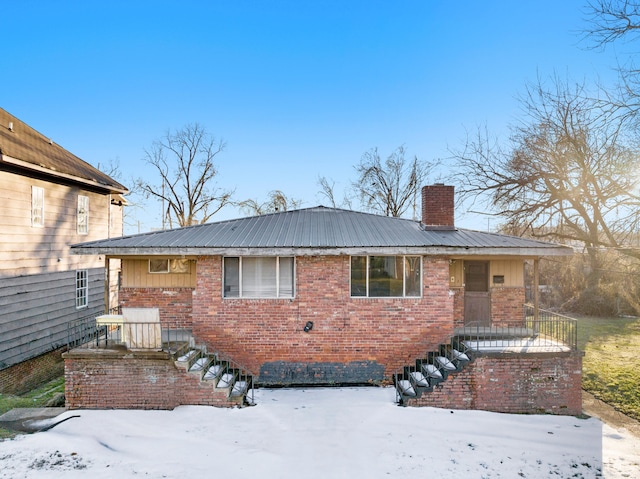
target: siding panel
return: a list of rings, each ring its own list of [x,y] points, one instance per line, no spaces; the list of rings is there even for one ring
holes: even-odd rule
[[[104,270],[100,268],[89,269],[89,303],[87,308],[75,309],[75,271],[71,271],[0,280],[0,301],[3,313],[0,318],[0,368],[6,367],[65,345],[67,340],[67,325],[69,321],[87,316],[94,316],[104,312]]]

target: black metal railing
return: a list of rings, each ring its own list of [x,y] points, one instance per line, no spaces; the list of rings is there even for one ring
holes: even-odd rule
[[[572,351],[577,350],[577,320],[551,311],[540,309],[536,310],[531,304],[525,304],[523,318],[520,324],[485,326],[474,324],[468,324],[464,327],[456,330],[456,338],[472,349],[483,350],[504,350],[514,352],[549,352]]]

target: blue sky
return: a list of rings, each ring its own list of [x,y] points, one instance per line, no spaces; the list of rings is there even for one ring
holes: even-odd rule
[[[154,174],[143,162],[144,150],[167,131],[197,122],[228,144],[220,158],[218,185],[236,189],[235,199],[266,199],[268,192],[277,188],[311,206],[321,204],[317,176],[334,178],[338,192],[355,177],[353,168],[364,152],[376,146],[384,156],[400,145],[423,160],[445,159],[439,174],[446,175],[450,168],[448,149],[461,146],[467,132],[486,124],[491,131],[501,135],[522,115],[517,99],[527,83],[556,74],[579,81],[611,83],[614,77],[615,50],[600,52],[585,49],[578,32],[585,27],[584,0],[490,1],[242,1],[43,1],[25,0],[2,3],[2,53],[0,57],[0,106],[93,165],[119,160],[123,180]],[[151,202],[135,215],[144,230],[161,224],[158,205]],[[458,210],[456,220],[459,226],[486,229],[487,218]],[[214,221],[242,215],[232,207],[217,214]]]

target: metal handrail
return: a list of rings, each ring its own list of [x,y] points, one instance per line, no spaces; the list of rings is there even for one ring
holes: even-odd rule
[[[520,347],[521,351],[535,352],[545,352],[561,350],[577,351],[577,320],[548,310],[538,309],[536,314],[534,306],[529,304],[524,304],[523,318],[519,322],[501,325],[484,326],[480,324],[468,324],[464,327],[456,329],[455,335],[460,340],[471,342],[477,346],[482,345],[481,349],[514,348]]]

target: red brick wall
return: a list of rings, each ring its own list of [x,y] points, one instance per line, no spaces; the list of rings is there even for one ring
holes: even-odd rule
[[[22,362],[4,369],[0,370],[0,393],[5,394],[20,395],[32,390],[62,375],[64,370],[64,363],[61,356],[66,347],[36,357]]]
[[[478,357],[461,372],[452,375],[431,392],[424,393],[421,398],[409,400],[409,406],[427,406],[456,409],[474,409],[510,413],[544,413],[570,415],[579,415],[582,411],[582,353],[577,352],[569,354],[489,354]]]
[[[124,408],[139,409],[172,409],[179,405],[206,405],[226,407],[237,405],[238,400],[227,400],[227,392],[223,390],[215,390],[210,382],[202,382],[197,374],[188,372],[180,368],[164,353],[105,350],[74,350],[65,354],[65,389],[66,407],[73,409],[120,409]]]
[[[454,228],[454,187],[440,184],[436,184],[422,187],[422,223],[427,226],[434,226]]]
[[[464,288],[451,288],[454,296],[454,327],[459,328],[464,327]]]
[[[191,328],[191,321],[193,288],[121,288],[119,293],[120,301],[120,306],[124,307],[139,308],[159,308],[160,319],[163,326],[174,328]]]
[[[296,297],[291,300],[260,299],[256,300],[222,299],[222,266],[220,257],[200,257],[197,263],[198,270],[196,292],[193,297],[193,331],[198,340],[204,340],[214,351],[220,351],[256,374],[268,363],[290,364],[296,368],[307,368],[320,363],[329,367],[368,367],[380,365],[387,380],[393,372],[450,339],[453,332],[453,301],[449,294],[448,261],[444,259],[424,258],[423,263],[423,297],[414,299],[350,298],[349,280],[349,256],[296,257]],[[302,332],[306,321],[314,321],[313,330],[308,333]]]
[[[522,326],[524,321],[524,311],[523,306],[525,302],[525,289],[522,287],[493,287],[491,290],[491,313],[493,326]]]

